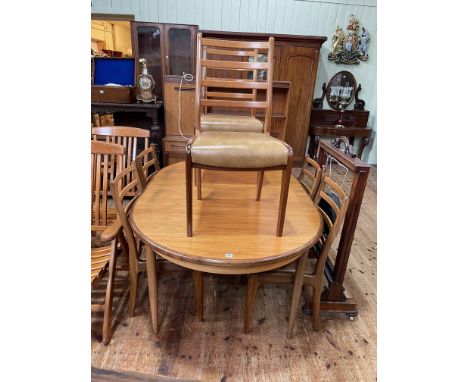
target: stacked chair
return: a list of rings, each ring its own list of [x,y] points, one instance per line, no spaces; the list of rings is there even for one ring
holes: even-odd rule
[[[187,230],[187,236],[192,236],[192,169],[195,169],[198,199],[202,199],[202,187],[201,170],[258,171],[256,200],[260,200],[264,171],[283,170],[276,235],[282,236],[292,165],[292,148],[283,142],[270,136],[272,104],[273,58],[274,39],[270,37],[268,41],[259,42],[245,41],[233,41],[209,38],[203,38],[199,32],[197,38],[197,56],[195,109],[198,114],[196,120],[195,135],[187,144],[186,171]],[[266,90],[266,101],[257,101],[258,89]],[[257,110],[264,111],[264,123],[256,118]],[[220,60],[219,57],[227,57],[227,60]],[[226,114],[225,109],[230,110],[230,114]]]

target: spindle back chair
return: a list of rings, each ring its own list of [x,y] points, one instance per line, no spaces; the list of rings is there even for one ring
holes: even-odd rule
[[[119,253],[118,241],[125,248],[125,240],[122,233],[120,223],[115,213],[110,213],[108,194],[112,174],[114,170],[118,172],[122,170],[123,160],[126,153],[125,147],[111,143],[91,141],[91,161],[92,165],[91,172],[91,231],[92,235],[100,234],[100,245],[91,249],[91,284],[95,285],[107,272],[108,278],[104,304],[91,304],[92,312],[104,311],[103,331],[102,340],[104,344],[108,344],[111,336],[112,306],[114,281],[116,263],[116,259]],[[102,245],[110,242],[110,245]]]
[[[123,160],[123,168],[125,168],[131,164],[135,159],[138,154],[138,150],[144,149],[148,149],[150,133],[148,130],[134,127],[124,126],[107,126],[105,127],[96,127],[92,129],[92,136],[94,140],[104,141],[110,143],[114,143],[122,145],[126,148],[126,155]],[[132,181],[131,175],[133,174],[129,173],[123,182],[122,186],[124,186]],[[130,196],[136,195],[136,189],[131,189],[128,194]],[[113,171],[112,178],[116,175],[117,171]]]

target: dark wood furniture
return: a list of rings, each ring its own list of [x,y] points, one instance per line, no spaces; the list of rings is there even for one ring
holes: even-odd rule
[[[189,139],[194,135],[195,117],[195,78],[193,82],[184,81],[180,87],[181,76],[164,76],[164,94],[165,135],[163,139],[163,160],[164,166],[179,162],[185,160],[187,140],[182,137],[179,132],[178,122],[179,108],[179,97],[180,95],[181,108],[180,112],[181,118],[180,125],[182,134]],[[286,133],[288,118],[290,90],[291,81],[273,81],[272,111],[271,126],[271,135],[284,141]],[[257,100],[264,100],[266,95],[264,90],[258,89],[257,96]],[[255,116],[260,120],[264,121],[264,113],[258,111]],[[228,90],[220,88],[220,92]]]
[[[140,58],[145,58],[147,61],[148,72],[152,75],[155,81],[155,85],[154,92],[157,97],[163,98],[163,79],[165,75],[181,75],[184,73],[194,73],[195,69],[195,37],[199,26],[194,25],[139,22],[131,22],[132,51],[137,63]],[[135,73],[135,79],[139,74],[140,70],[137,66]]]
[[[147,261],[154,261],[155,253],[171,262],[192,270],[217,274],[248,274],[271,270],[293,262],[315,244],[322,232],[322,222],[319,211],[296,179],[292,176],[283,238],[271,234],[275,229],[278,204],[278,186],[282,176],[277,172],[266,172],[262,203],[258,203],[252,196],[256,191],[256,173],[207,171],[204,175],[204,189],[207,194],[217,196],[206,203],[198,203],[194,205],[193,213],[197,226],[197,236],[186,237],[185,189],[181,186],[185,179],[185,165],[181,162],[161,169],[149,182],[146,188],[131,208],[129,214],[129,221],[135,235],[142,240],[146,247]],[[157,303],[156,281],[149,280],[150,296],[150,304],[155,307]],[[151,307],[153,333],[158,332],[156,309]]]
[[[342,112],[342,123],[346,128],[338,128],[334,126],[339,123],[341,111],[328,109],[313,109],[311,115],[309,131],[310,139],[310,143],[308,153],[310,157],[317,158],[318,138],[326,136],[344,136],[349,137],[350,144],[354,144],[354,137],[362,137],[357,155],[360,159],[364,150],[369,142],[369,138],[372,132],[372,128],[367,127],[369,111],[353,110],[346,110]]]
[[[99,116],[113,113],[115,125],[139,127],[150,131],[150,135],[149,142],[155,144],[159,161],[161,161],[162,151],[162,147],[163,130],[160,125],[160,111],[163,105],[162,101],[158,101],[154,104],[141,104],[135,103],[129,104],[107,103],[91,103],[91,110],[93,115],[98,114]],[[144,149],[145,147],[139,145],[138,150]]]
[[[293,166],[302,166],[305,154],[314,90],[321,46],[328,39],[323,36],[300,36],[277,34],[228,32],[202,30],[203,37],[210,37],[234,40],[265,41],[271,36],[275,39],[274,51],[274,71],[273,80],[291,82],[289,108],[285,140],[293,149],[294,157]]]
[[[322,294],[321,301],[321,311],[342,312],[346,313],[351,317],[358,314],[356,302],[353,298],[346,296],[343,284],[354,237],[354,235],[367,182],[370,166],[358,158],[354,158],[344,153],[329,142],[320,139],[317,162],[321,165],[325,165],[327,160],[327,155],[331,156],[337,160],[346,167],[353,175],[353,180],[349,194],[349,204],[343,225],[335,262],[328,257],[325,268],[325,274],[328,284]],[[309,310],[311,304],[306,304],[305,311]]]
[[[294,284],[288,327],[288,338],[291,338],[293,331],[298,309],[303,285],[313,287],[313,307],[312,311],[314,331],[320,331],[320,301],[323,284],[325,263],[328,257],[328,252],[343,223],[349,200],[342,188],[328,177],[324,175],[315,199],[315,203],[320,212],[325,223],[324,229],[319,240],[309,253],[304,253],[298,260],[296,270],[284,269],[249,275],[246,303],[246,310],[243,330],[247,333],[250,329],[256,292],[259,286],[265,283],[276,283]],[[309,255],[315,259],[315,264],[310,268],[314,271],[305,273]],[[333,198],[324,190],[327,185],[333,192]]]

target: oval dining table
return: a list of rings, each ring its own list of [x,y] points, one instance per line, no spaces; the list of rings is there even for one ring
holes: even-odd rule
[[[135,234],[145,245],[152,326],[154,334],[158,332],[157,315],[157,285],[155,253],[171,262],[195,271],[199,276],[203,272],[218,274],[250,274],[279,268],[297,260],[302,256],[306,257],[310,248],[316,243],[322,233],[323,225],[319,211],[295,177],[291,178],[284,225],[283,237],[275,236],[281,183],[281,171],[265,172],[261,200],[256,202],[257,177],[255,172],[202,171],[203,199],[193,201],[193,237],[187,237],[186,214],[185,161],[162,168],[149,182],[129,211],[129,221]],[[300,298],[303,276],[296,272],[292,300]]]

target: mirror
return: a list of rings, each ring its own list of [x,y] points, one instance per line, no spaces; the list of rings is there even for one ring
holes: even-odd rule
[[[333,76],[329,82],[327,87],[326,94],[327,101],[330,107],[335,110],[344,110],[353,100],[355,94],[356,88],[356,81],[353,75],[348,71],[342,71],[337,73]]]

